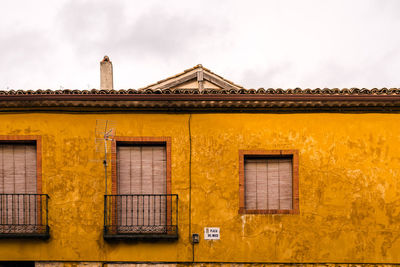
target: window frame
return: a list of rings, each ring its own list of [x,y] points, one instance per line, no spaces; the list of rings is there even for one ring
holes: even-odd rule
[[[171,137],[136,137],[116,136],[113,140],[111,146],[111,174],[112,186],[111,191],[113,195],[118,194],[118,188],[117,165],[117,143],[122,143],[125,145],[133,144],[131,145],[165,145],[166,151],[166,194],[171,194]]]
[[[36,146],[36,182],[37,190],[36,194],[42,194],[42,137],[39,135],[0,135],[0,143],[29,143],[34,142]]]
[[[49,198],[47,194],[43,194],[42,175],[42,136],[38,135],[0,135],[0,143],[5,144],[19,144],[17,143],[24,144],[22,143],[30,144],[34,143],[36,147],[36,191],[35,195],[39,195],[40,199],[36,201],[41,202],[42,200],[42,196],[45,196],[45,205],[41,208],[46,210],[37,209],[37,225],[41,225],[47,228],[41,232],[31,231],[23,232],[25,231],[17,232],[1,232],[0,234],[1,238],[31,238],[48,239],[50,236],[49,232],[48,217],[48,206],[47,202]],[[42,217],[44,211],[45,212],[45,218]]]
[[[299,214],[299,155],[298,150],[239,150],[239,214]],[[244,166],[246,157],[250,157],[271,158],[283,158],[292,157],[292,209],[288,210],[278,209],[246,209],[245,202],[245,173]]]
[[[125,145],[161,145],[165,146],[166,152],[166,195],[171,195],[171,137],[136,137],[116,136],[113,140],[111,146],[111,159],[112,175],[111,173],[112,186],[111,190],[113,195],[118,195],[118,185],[117,162],[117,147],[118,143],[122,143]],[[172,207],[168,204],[169,202],[167,200],[167,210],[166,225],[170,225],[172,221],[172,217],[170,211]],[[117,221],[117,217],[113,217],[113,224],[118,225]],[[156,232],[156,237],[158,234]],[[117,214],[117,211],[114,212]]]

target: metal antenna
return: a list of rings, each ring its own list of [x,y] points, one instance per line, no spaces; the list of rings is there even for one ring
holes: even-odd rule
[[[103,152],[104,150],[104,158],[103,162],[105,177],[105,195],[107,195],[107,178],[108,156],[108,142],[109,142],[113,141],[115,136],[116,130],[114,121],[106,120],[96,120],[96,127],[95,131],[96,139],[95,138],[96,144],[96,151],[99,152]]]

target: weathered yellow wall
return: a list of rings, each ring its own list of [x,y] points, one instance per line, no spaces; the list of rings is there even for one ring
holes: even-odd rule
[[[203,262],[215,261],[236,262],[400,262],[400,126],[400,115],[394,114],[194,114],[191,121],[192,147],[192,230],[201,236],[200,244],[195,245],[195,260]],[[144,114],[0,114],[0,135],[43,135],[43,192],[50,195],[49,210],[49,224],[51,228],[51,238],[47,241],[17,240],[0,240],[0,260],[77,261],[189,261],[193,258],[188,231],[189,176],[189,158],[188,115]],[[117,134],[121,136],[172,136],[172,193],[179,193],[179,240],[175,242],[105,242],[102,237],[104,180],[103,167],[101,161],[102,155],[95,153],[94,134],[96,119],[110,119],[117,122]],[[300,153],[299,181],[300,195],[300,215],[238,215],[239,200],[238,153],[240,149],[298,149]],[[203,241],[203,227],[221,227],[221,241]]]

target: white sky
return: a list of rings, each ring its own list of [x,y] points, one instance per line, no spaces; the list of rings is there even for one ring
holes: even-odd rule
[[[226,78],[247,88],[313,88],[356,87],[363,88],[400,87],[400,0],[301,0],[183,1],[141,1],[137,0],[115,1],[53,1],[11,1],[1,0],[0,5],[0,89],[78,89],[99,88],[99,63],[105,54],[112,60],[114,68],[114,89],[140,88],[180,72],[199,63]]]

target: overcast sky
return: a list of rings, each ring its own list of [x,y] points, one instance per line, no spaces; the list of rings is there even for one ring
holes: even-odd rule
[[[321,0],[231,1],[163,1],[115,1],[59,1],[36,1],[1,0],[0,5],[0,89],[78,89],[99,88],[99,61],[107,54],[114,65],[114,89],[140,88],[180,72],[197,64],[201,64],[226,78],[247,88],[313,88],[356,87],[363,88],[400,87],[400,0],[342,0],[325,1]]]

